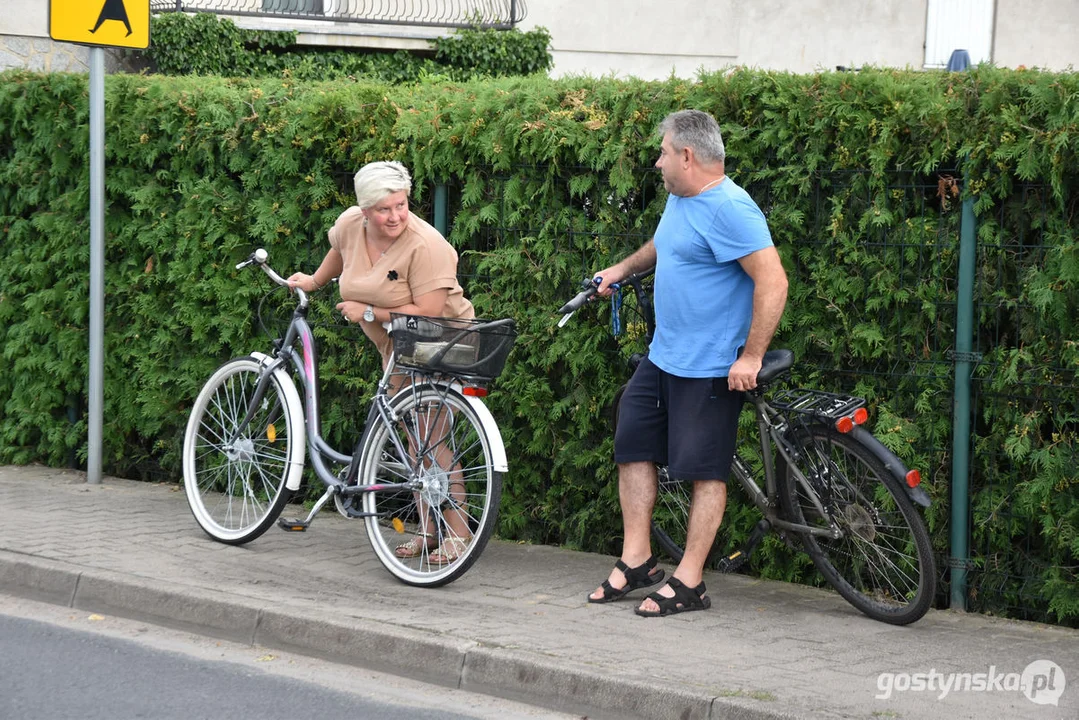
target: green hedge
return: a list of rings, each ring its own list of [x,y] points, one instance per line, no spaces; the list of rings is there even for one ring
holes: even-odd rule
[[[189,402],[217,362],[268,345],[253,319],[268,284],[232,267],[254,247],[265,246],[279,271],[311,270],[324,251],[326,229],[351,202],[351,173],[368,160],[396,158],[413,169],[421,209],[441,181],[451,187],[452,241],[461,251],[468,292],[482,314],[516,317],[522,337],[490,401],[513,458],[501,516],[502,537],[607,552],[617,551],[620,531],[608,407],[625,374],[622,357],[639,348],[635,326],[617,340],[604,331],[608,307],[590,308],[559,331],[553,312],[585,274],[627,253],[650,235],[663,204],[662,184],[651,168],[658,146],[654,126],[670,110],[695,106],[715,113],[726,134],[729,172],[761,201],[792,278],[790,299],[776,343],[797,351],[802,381],[869,396],[877,434],[909,463],[922,468],[935,503],[927,514],[943,570],[948,552],[954,334],[960,201],[972,196],[979,217],[974,437],[971,479],[972,603],[978,610],[1078,623],[1079,494],[1076,484],[1079,253],[1075,231],[1077,75],[982,68],[964,75],[873,70],[805,75],[739,70],[665,82],[527,78],[388,86],[368,83],[112,76],[107,79],[106,472],[178,480],[181,437]],[[0,342],[9,370],[0,375],[0,462],[61,464],[85,453],[87,278],[87,85],[85,75],[0,74]],[[326,429],[338,447],[354,436],[377,365],[360,338],[331,320],[332,296],[315,302],[322,348]],[[771,578],[810,579],[807,561],[770,539],[754,559],[753,570]],[[752,528],[755,513],[736,499],[729,508],[724,537],[736,542]]]
[[[210,14],[164,13],[151,18],[153,42],[146,51],[131,51],[131,56],[139,61],[147,61],[153,71],[167,75],[216,75],[228,77],[285,76],[300,80],[326,80],[344,78],[357,78],[388,83],[410,82],[434,76],[456,80],[533,74],[547,71],[551,67],[550,36],[546,28],[536,28],[527,32],[517,30],[461,29],[450,35],[433,39],[429,52],[330,49],[296,46],[297,32],[254,30],[239,28],[229,19]]]

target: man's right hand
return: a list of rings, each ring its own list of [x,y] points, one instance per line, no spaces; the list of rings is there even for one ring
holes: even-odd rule
[[[602,278],[597,290],[597,294],[601,296],[608,296],[612,293],[611,286],[612,285],[621,281],[629,274],[624,269],[621,263],[620,263],[593,274],[595,278]]]

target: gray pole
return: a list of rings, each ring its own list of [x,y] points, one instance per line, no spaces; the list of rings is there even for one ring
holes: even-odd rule
[[[94,46],[90,51],[90,227],[89,370],[87,483],[98,485],[101,481],[102,457],[103,384],[104,246],[104,49]]]

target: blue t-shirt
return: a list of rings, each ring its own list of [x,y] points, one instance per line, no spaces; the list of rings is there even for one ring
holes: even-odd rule
[[[658,367],[672,375],[689,378],[722,377],[727,375],[747,337],[752,317],[754,282],[738,263],[738,259],[773,244],[764,215],[748,194],[728,177],[717,186],[693,197],[669,196],[654,238],[657,256],[654,292],[657,329],[649,350],[649,358]]]

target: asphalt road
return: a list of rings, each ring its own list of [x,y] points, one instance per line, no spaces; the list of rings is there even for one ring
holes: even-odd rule
[[[97,615],[0,595],[0,717],[15,720],[120,720],[142,718],[158,720],[227,719],[293,720],[298,717],[318,717],[326,720],[372,718],[383,720],[490,720],[506,718],[537,720],[563,720],[572,717],[511,702],[290,654],[219,641],[118,618]]]

